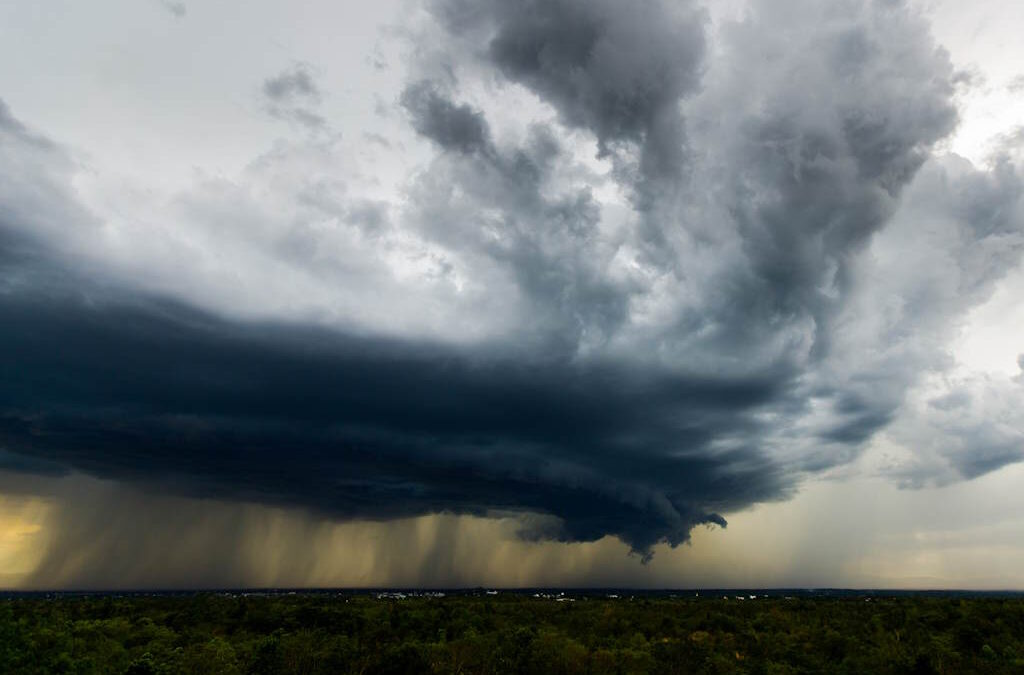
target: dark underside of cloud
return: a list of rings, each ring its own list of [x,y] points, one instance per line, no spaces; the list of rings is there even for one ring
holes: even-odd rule
[[[897,3],[753,3],[748,17],[722,29],[712,51],[707,18],[690,3],[563,0],[477,3],[451,0],[430,3],[431,22],[420,41],[438,48],[446,79],[416,72],[398,99],[411,129],[437,151],[426,168],[404,184],[399,206],[362,207],[299,172],[229,196],[271,193],[268,210],[297,203],[305,210],[280,222],[244,201],[182,200],[208,229],[193,238],[223,247],[201,262],[147,257],[165,285],[145,283],[146,264],[123,265],[71,187],[74,165],[57,145],[30,131],[0,105],[0,468],[39,473],[82,472],[184,494],[306,507],[339,518],[384,519],[430,513],[532,512],[557,516],[562,528],[523,532],[524,536],[588,541],[612,534],[646,555],[656,543],[680,544],[698,523],[726,524],[721,514],[789,495],[804,474],[844,465],[897,416],[905,394],[922,374],[941,370],[950,328],[1020,258],[1021,180],[1008,160],[989,172],[935,163],[915,177],[956,123],[952,67],[919,18]],[[359,296],[362,309],[416,297],[467,322],[429,330],[387,333],[405,317],[363,325],[358,312],[316,326],[293,319],[240,321],[224,296],[258,304],[261,285],[296,269],[326,294]],[[460,78],[482,73],[495,92],[526,92],[550,113],[513,140],[463,95]],[[319,89],[304,65],[264,81],[267,111],[311,131],[324,130]],[[186,278],[236,248],[251,253],[258,278],[205,298]],[[409,245],[440,271],[406,283],[371,255]],[[984,463],[966,453],[938,455],[966,476],[1021,459],[1021,450],[999,435]],[[584,144],[610,168],[599,178],[573,163],[570,144]],[[610,183],[624,196],[619,223],[594,194]],[[942,279],[907,273],[900,260],[913,258],[926,272],[942,259]],[[285,151],[261,158],[257,171],[287,159]],[[891,251],[865,253],[883,234]],[[965,417],[963,435],[985,439]],[[469,324],[498,329],[471,334]]]
[[[727,381],[665,376],[606,365],[579,366],[560,360],[527,361],[424,344],[346,336],[331,332],[229,323],[172,303],[143,298],[90,300],[91,293],[62,285],[44,294],[0,294],[0,446],[6,448],[7,468],[44,470],[62,467],[199,495],[306,506],[334,516],[379,519],[442,511],[482,514],[498,509],[550,513],[565,520],[562,532],[524,533],[588,541],[612,533],[641,551],[660,540],[681,543],[695,523],[725,523],[716,513],[777,496],[786,484],[754,447],[709,452],[710,441],[741,423],[741,414],[777,396],[778,382],[768,378]]]

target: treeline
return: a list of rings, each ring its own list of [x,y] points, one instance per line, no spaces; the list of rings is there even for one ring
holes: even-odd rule
[[[520,596],[378,599],[368,596],[297,595],[236,597],[204,593],[193,596],[25,598],[0,599],[0,673],[185,673],[227,675],[286,673],[306,674],[485,673],[601,674],[680,673],[1024,673],[1024,599],[907,597],[895,598],[712,600],[653,598],[624,599],[584,598],[564,602]]]

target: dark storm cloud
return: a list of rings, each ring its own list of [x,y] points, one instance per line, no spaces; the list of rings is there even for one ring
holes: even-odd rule
[[[659,540],[680,544],[697,523],[725,523],[718,513],[783,495],[792,482],[751,441],[759,426],[747,414],[776,398],[781,381],[772,372],[745,378],[708,378],[633,368],[611,360],[579,362],[567,351],[535,352],[513,343],[486,343],[469,348],[424,341],[366,337],[298,326],[230,322],[173,301],[131,291],[53,247],[48,231],[34,226],[15,201],[49,203],[53,214],[87,224],[57,180],[66,161],[58,147],[39,142],[20,125],[5,121],[6,147],[17,151],[19,161],[0,168],[23,173],[42,194],[10,195],[0,235],[0,444],[5,468],[50,473],[70,470],[150,485],[174,492],[309,507],[337,517],[379,519],[444,511],[484,515],[495,510],[548,513],[562,520],[561,528],[522,534],[588,541],[613,533],[643,553]],[[513,191],[513,200],[537,200],[536,183],[552,147],[541,130],[522,149],[492,154],[481,166],[526,192]],[[570,231],[576,208],[557,201],[532,203]],[[540,261],[554,272],[551,256]]]
[[[785,485],[769,461],[751,446],[708,453],[707,445],[727,430],[736,434],[737,416],[773,398],[778,384],[770,379],[719,381],[628,371],[612,365],[581,367],[558,359],[530,362],[487,353],[462,353],[435,346],[268,326],[237,326],[172,304],[143,299],[93,301],[81,290],[43,296],[0,296],[0,374],[0,444],[29,466],[33,460],[108,477],[153,483],[194,494],[309,506],[340,517],[386,518],[440,511],[483,514],[493,509],[534,510],[563,518],[565,538],[590,540],[614,533],[640,551],[663,539],[679,544],[697,522],[725,522],[713,512],[776,496]]]
[[[51,462],[36,457],[10,452],[0,446],[0,471],[9,471],[18,474],[32,474],[42,476],[48,475],[61,476],[70,472],[66,465]]]
[[[413,128],[436,152],[390,205],[323,188],[335,183],[276,151],[255,164],[274,179],[182,197],[187,217],[209,225],[210,258],[167,262],[170,293],[153,294],[77,255],[95,242],[93,220],[74,200],[67,156],[0,111],[0,179],[0,461],[23,468],[63,468],[200,495],[309,507],[338,517],[382,519],[436,512],[531,511],[559,517],[564,539],[591,540],[614,534],[644,554],[658,541],[679,544],[699,522],[725,524],[720,514],[788,495],[805,472],[831,469],[853,459],[878,430],[893,426],[909,389],[927,373],[941,372],[952,325],[1020,258],[1020,177],[1013,165],[957,171],[928,158],[956,123],[952,66],[919,19],[899,4],[790,2],[754,3],[742,20],[723,26],[711,51],[703,14],[684,2],[433,2],[434,42],[454,66],[447,80],[412,78],[400,99]],[[241,322],[224,297],[247,301],[297,268],[304,274],[277,308],[312,290],[360,301],[326,306],[330,328],[283,321]],[[460,89],[475,72],[496,97],[525,88],[555,112],[509,135]],[[968,477],[1016,459],[1002,436],[966,417],[953,420],[967,441],[937,455]],[[322,96],[308,71],[300,66],[264,83],[270,113],[316,130],[324,124],[310,109]],[[212,301],[177,280],[207,266],[229,265],[222,254],[263,248],[255,263],[259,284],[237,283]],[[360,310],[396,302],[397,279],[414,278],[403,290],[452,320],[438,330],[436,317],[399,337],[381,335],[404,319],[402,304],[384,322],[360,324]],[[601,176],[572,159],[583,137],[612,168]],[[253,196],[266,193],[270,206],[301,204],[293,218],[265,218]],[[601,190],[628,196],[618,205],[601,202]],[[972,454],[971,438],[992,449]],[[411,257],[372,258],[412,249]],[[427,259],[430,273],[409,272]]]
[[[576,0],[497,2],[474,3],[461,0],[444,0],[433,4],[435,12],[452,35],[479,35],[484,42],[477,46],[492,66],[511,81],[526,86],[553,105],[566,125],[586,129],[597,137],[599,156],[612,158],[621,174],[637,176],[631,187],[638,208],[652,208],[652,201],[682,178],[685,167],[685,129],[677,107],[681,99],[698,87],[705,46],[705,14],[689,3],[673,4],[652,0],[627,5],[605,0],[590,2]]]
[[[528,301],[530,314],[526,328],[545,350],[556,350],[568,357],[578,349],[584,333],[608,334],[625,320],[631,285],[607,278],[600,266],[606,254],[593,251],[601,209],[587,186],[556,190],[548,185],[554,165],[563,152],[551,129],[541,123],[532,125],[522,143],[496,146],[481,112],[465,104],[456,105],[431,84],[419,83],[407,89],[403,98],[418,132],[447,150],[434,160],[430,170],[420,175],[409,191],[408,223],[428,238],[514,278],[517,292]],[[480,215],[485,213],[492,215],[484,221]]]
[[[773,373],[731,378],[666,373],[605,360],[578,361],[563,349],[536,352],[510,342],[484,343],[468,348],[427,341],[374,337],[282,324],[234,322],[125,287],[54,246],[49,232],[30,219],[30,205],[44,203],[70,223],[90,225],[59,181],[68,159],[58,147],[40,141],[7,115],[4,123],[5,145],[18,159],[0,166],[5,175],[22,175],[37,188],[27,196],[10,192],[0,227],[0,458],[5,469],[52,474],[70,470],[143,484],[178,493],[308,507],[336,517],[382,519],[438,512],[486,514],[496,510],[546,513],[561,519],[561,527],[522,534],[589,541],[612,533],[645,554],[657,542],[683,543],[696,523],[726,523],[719,513],[783,495],[793,482],[752,442],[759,425],[748,415],[779,396],[780,379]],[[536,185],[553,148],[540,129],[522,148],[492,153],[475,166],[512,186],[510,200],[539,210],[571,233],[576,205],[539,199]],[[555,272],[555,258],[547,253],[533,273]],[[523,252],[505,251],[528,274]]]
[[[591,201],[595,216],[569,240],[558,240],[542,206],[550,190],[543,170],[536,187],[502,193],[497,185],[517,185],[498,170],[481,170],[481,158],[446,158],[433,167],[416,198],[427,222],[470,248],[478,237],[493,248],[493,233],[517,255],[497,259],[522,279],[521,288],[543,279],[535,306],[582,319],[568,330],[573,344],[584,335],[611,337],[630,321],[630,307],[647,299],[651,277],[666,279],[680,297],[697,296],[675,311],[675,327],[658,334],[652,348],[674,352],[679,358],[740,369],[824,359],[829,355],[833,321],[848,300],[851,263],[899,207],[901,192],[928,156],[932,145],[951,131],[956,121],[950,60],[932,43],[926,27],[902,8],[855,2],[831,9],[797,1],[780,6],[755,2],[743,20],[722,29],[716,61],[706,62],[703,16],[691,8],[652,2],[641,6],[566,1],[549,3],[434,3],[442,33],[436,37],[536,93],[559,112],[563,124],[592,131],[600,154],[614,154],[616,182],[628,193],[642,195],[631,239],[621,243],[634,248],[645,278],[609,278],[606,233],[594,225],[601,220],[601,204]],[[844,392],[842,382],[835,391],[836,429],[822,431],[823,439],[864,440],[891,418],[900,396],[883,400]],[[479,212],[499,212],[481,234]],[[544,273],[544,254],[554,253],[556,274]],[[457,184],[459,202],[451,199],[441,183]],[[625,165],[638,151],[640,160],[633,172]],[[665,161],[646,161],[656,151]]]
[[[438,4],[437,11],[451,30],[481,29],[478,24],[490,23],[489,42],[484,48],[489,59],[508,78],[529,87],[553,104],[567,124],[589,129],[597,135],[601,154],[610,153],[616,144],[629,141],[642,147],[642,172],[677,177],[681,167],[682,129],[676,106],[680,98],[697,87],[705,44],[703,14],[688,3],[670,4],[652,0],[629,5],[603,0],[594,3],[576,0],[467,3],[457,0]]]

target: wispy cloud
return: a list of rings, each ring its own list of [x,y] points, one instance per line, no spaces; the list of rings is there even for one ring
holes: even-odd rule
[[[185,17],[187,13],[187,6],[180,0],[158,0],[160,6],[175,17],[181,19]]]

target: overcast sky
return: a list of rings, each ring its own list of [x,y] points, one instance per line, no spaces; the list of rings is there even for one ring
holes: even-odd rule
[[[1024,150],[1024,6],[1001,2],[810,1],[400,0],[371,3],[116,0],[94,3],[51,0],[0,5],[0,587],[434,585],[1024,587]]]

